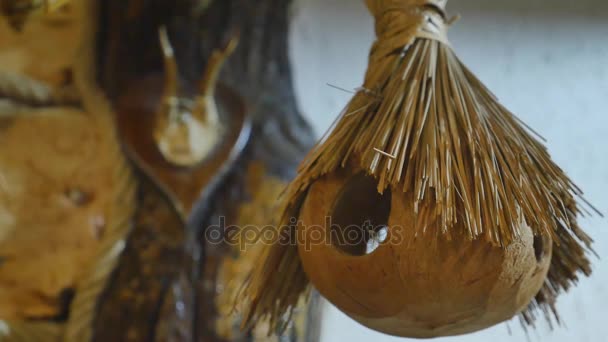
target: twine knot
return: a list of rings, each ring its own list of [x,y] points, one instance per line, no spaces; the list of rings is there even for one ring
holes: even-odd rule
[[[375,20],[375,28],[377,39],[377,49],[387,52],[393,52],[408,46],[417,38],[421,38],[435,40],[443,43],[449,45],[447,34],[448,28],[452,21],[447,19],[445,11],[447,0],[366,0],[367,5]]]

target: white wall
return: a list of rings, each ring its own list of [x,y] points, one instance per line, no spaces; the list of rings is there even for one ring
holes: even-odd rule
[[[603,0],[511,0],[507,1],[469,0],[452,0],[449,8],[452,13],[459,13],[464,18],[451,30],[451,41],[461,58],[495,93],[506,105],[549,140],[548,146],[554,158],[586,192],[587,198],[608,215],[608,44],[608,2]],[[320,135],[327,129],[350,98],[349,94],[327,87],[328,83],[351,89],[361,85],[369,46],[373,38],[372,22],[361,0],[300,0],[295,3],[291,39],[291,52],[300,106]],[[594,275],[589,279],[583,279],[578,287],[560,299],[559,309],[567,326],[551,332],[545,324],[530,334],[531,341],[580,342],[608,342],[608,263],[595,259]],[[359,325],[328,305],[323,324],[323,341],[392,341],[397,339],[375,333]],[[526,336],[516,320],[510,323],[512,334],[504,324],[470,336],[442,339],[441,342],[526,341]],[[581,220],[596,241],[596,250],[604,259],[608,257],[608,219],[593,218]]]

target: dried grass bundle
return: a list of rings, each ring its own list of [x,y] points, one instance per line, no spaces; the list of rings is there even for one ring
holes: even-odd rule
[[[549,274],[544,286],[521,317],[527,324],[534,325],[536,309],[557,315],[554,305],[556,296],[577,281],[579,273],[589,275],[591,271],[587,253],[591,248],[591,239],[581,229],[575,219],[582,213],[577,201],[583,194],[551,159],[546,149],[530,129],[498,102],[489,90],[461,63],[448,42],[447,31],[452,21],[445,16],[446,0],[366,0],[368,7],[375,18],[377,39],[372,48],[364,85],[351,100],[329,134],[313,149],[301,166],[298,175],[284,193],[278,225],[284,234],[296,237],[297,229],[293,224],[312,184],[322,176],[343,168],[360,168],[376,179],[378,193],[390,189],[414,194],[417,224],[412,225],[423,232],[427,222],[439,221],[442,233],[449,237],[454,231],[457,222],[465,222],[466,235],[470,240],[482,239],[496,246],[505,246],[519,236],[522,217],[536,235],[549,235],[553,242],[553,254]],[[244,315],[249,324],[268,318],[275,324],[291,310],[309,286],[295,245],[275,244],[267,247],[261,262],[244,287],[243,295],[251,304]]]

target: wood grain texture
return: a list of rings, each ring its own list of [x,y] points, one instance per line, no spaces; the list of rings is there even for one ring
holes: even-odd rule
[[[190,167],[181,167],[167,161],[159,149],[154,139],[153,134],[157,118],[157,113],[162,94],[163,77],[148,77],[141,82],[135,83],[120,100],[118,104],[117,123],[127,151],[130,156],[148,176],[156,182],[170,198],[185,222],[196,208],[196,204],[206,190],[227,165],[229,161],[235,158],[236,149],[247,142],[250,128],[246,115],[246,109],[240,98],[230,90],[224,87],[219,87],[217,99],[218,105],[222,110],[222,119],[226,129],[218,145],[213,147],[208,156],[200,162]]]
[[[253,161],[261,163],[268,176],[286,179],[294,174],[295,166],[313,142],[312,130],[298,112],[293,91],[287,50],[288,16],[289,0],[254,0],[201,1],[183,0],[172,2],[158,0],[102,1],[99,63],[99,80],[115,103],[125,95],[130,86],[162,70],[162,60],[157,40],[157,30],[160,25],[167,25],[180,70],[183,89],[195,89],[211,51],[219,47],[236,32],[240,32],[240,45],[224,67],[220,81],[232,88],[245,100],[248,114],[253,122],[252,134],[244,156],[237,163],[219,189],[211,194],[207,202],[196,210],[203,227],[210,227],[224,217],[229,222],[253,195],[246,190],[249,165]],[[97,321],[98,340],[126,338],[124,327],[131,323],[143,335],[133,335],[135,341],[145,339],[192,341],[219,341],[224,339],[217,333],[216,288],[212,285],[217,282],[225,259],[232,257],[227,246],[208,244],[203,235],[187,233],[182,242],[186,247],[202,249],[204,257],[194,263],[163,260],[158,256],[142,259],[136,247],[124,255],[117,274],[109,288],[112,294],[100,301],[100,314]],[[129,311],[118,300],[121,289],[128,289],[131,282],[145,283],[164,284],[165,290],[161,291],[155,284],[151,296],[141,296],[141,310]],[[309,329],[290,330],[291,339],[318,340],[318,305],[314,305],[308,323]],[[141,266],[150,262],[178,269],[177,273],[159,270],[161,274],[150,278],[141,273]],[[182,317],[175,306],[178,295],[191,296],[192,300],[184,300],[187,310],[194,310],[192,316]],[[115,328],[102,325],[110,319],[123,321],[120,327]],[[235,340],[258,340],[252,334],[246,333]],[[147,235],[152,227],[142,225],[135,229]],[[185,334],[171,335],[171,331],[188,326],[196,328],[179,330]],[[153,240],[152,245],[162,246],[162,240]],[[163,228],[160,221],[158,229],[178,229],[174,226]],[[171,204],[165,199],[162,205],[166,206]],[[137,239],[135,233],[129,242]]]
[[[181,219],[168,200],[155,185],[140,175],[140,185],[138,197],[139,204],[135,218],[133,231],[130,235],[124,251],[106,289],[98,301],[98,312],[94,324],[94,341],[154,341],[158,328],[158,319],[165,297],[172,298],[174,305],[188,305],[188,293],[177,294],[179,298],[169,295],[172,291],[171,284],[180,272],[179,265],[185,262],[186,258],[184,249],[185,233]],[[179,333],[180,329],[176,328],[176,331],[167,331],[168,336]],[[185,334],[189,338],[190,326],[187,326]],[[188,322],[191,317],[182,317],[182,321]]]
[[[91,114],[80,110],[64,108],[34,110],[12,118],[5,129],[0,129],[0,240],[0,318],[9,320],[50,319],[65,321],[70,302],[78,284],[86,274],[86,268],[96,256],[97,249],[106,242],[108,226],[114,221],[110,216],[116,209],[115,203],[121,199],[115,193],[124,181],[113,172],[113,167],[122,161],[107,120],[98,120]],[[95,113],[102,117],[105,113]],[[5,124],[8,119],[0,119]]]

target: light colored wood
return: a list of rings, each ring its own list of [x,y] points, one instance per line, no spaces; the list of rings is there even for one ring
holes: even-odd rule
[[[97,308],[95,304],[124,246],[124,239],[130,227],[130,217],[134,210],[136,185],[117,139],[110,104],[95,85],[94,54],[95,41],[89,39],[96,34],[92,1],[78,1],[50,14],[29,18],[21,32],[15,32],[2,18],[0,27],[0,67],[1,91],[7,103],[0,114],[0,214],[0,232],[0,290],[0,327],[0,340],[33,340],[56,341],[63,337],[66,341],[85,341],[91,332],[90,324]],[[61,95],[67,89],[69,101]]]
[[[12,28],[5,17],[0,16],[0,72],[19,73],[52,86],[60,86],[71,80],[67,72],[71,67],[76,56],[80,45],[80,37],[82,33],[82,24],[83,17],[79,15],[81,11],[81,4],[70,4],[57,11],[44,16],[33,18],[27,22],[20,32]],[[41,56],[44,56],[44,62],[41,64]]]
[[[17,31],[21,31],[31,17],[40,17],[46,15],[52,14],[57,11],[66,7],[72,0],[0,0],[0,10],[2,15],[6,16],[12,27]]]
[[[74,288],[86,272],[89,264],[104,240],[117,199],[113,190],[122,183],[112,171],[117,161],[116,147],[109,120],[105,120],[103,125],[95,118],[80,110],[63,108],[35,110],[17,117],[0,119],[0,126],[5,125],[0,133],[0,231],[0,319],[37,319],[58,316],[64,305],[59,298],[62,292]]]
[[[385,193],[391,198],[387,238],[378,248],[369,254],[348,253],[336,246],[335,240],[319,242],[313,234],[318,234],[319,228],[328,231],[326,218],[334,215],[333,210],[343,190],[354,185],[348,181],[353,177],[344,171],[322,178],[313,184],[300,212],[301,229],[309,244],[299,242],[299,252],[304,268],[312,283],[327,299],[354,319],[368,327],[388,334],[407,337],[424,338],[463,334],[483,329],[509,319],[523,310],[538,292],[545,281],[551,258],[551,241],[547,237],[544,244],[538,243],[540,259],[536,258],[532,230],[526,226],[521,227],[522,235],[505,247],[495,246],[482,239],[471,241],[463,234],[455,233],[467,230],[461,226],[450,235],[441,235],[439,222],[429,221],[425,233],[415,237],[413,232],[422,228],[414,212],[413,199],[410,194],[397,191]],[[352,216],[360,218],[365,216],[361,208],[353,208]],[[373,198],[377,195],[372,187],[370,192],[358,194],[363,198]],[[344,200],[353,202],[358,200],[349,196]]]

